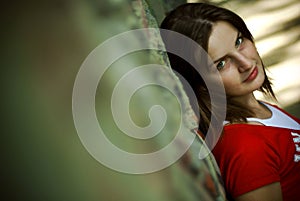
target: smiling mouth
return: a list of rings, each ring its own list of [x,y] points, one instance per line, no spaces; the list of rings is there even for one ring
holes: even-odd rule
[[[258,73],[258,68],[256,65],[250,74],[244,82],[248,82],[254,80],[256,77]]]

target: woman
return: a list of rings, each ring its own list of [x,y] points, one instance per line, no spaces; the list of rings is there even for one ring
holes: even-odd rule
[[[161,24],[161,28],[178,32],[196,41],[208,54],[214,63],[213,67],[219,71],[225,88],[227,103],[227,111],[222,135],[214,149],[213,153],[219,165],[229,199],[239,201],[250,200],[277,201],[293,201],[300,200],[300,155],[300,120],[295,118],[276,106],[257,100],[253,94],[254,90],[260,90],[267,96],[275,98],[269,79],[266,74],[264,66],[255,46],[252,36],[242,19],[234,13],[226,9],[203,3],[190,3],[179,6],[168,14]],[[178,56],[168,53],[172,68],[181,74],[189,83],[195,92],[197,97],[201,118],[199,124],[200,133],[206,133],[212,117],[208,90],[202,78],[192,66]]]

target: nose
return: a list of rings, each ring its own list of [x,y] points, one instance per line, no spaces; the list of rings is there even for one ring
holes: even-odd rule
[[[234,59],[235,59],[236,64],[239,71],[240,72],[244,72],[252,68],[255,62],[251,59],[250,60],[247,56],[240,52],[237,52]]]

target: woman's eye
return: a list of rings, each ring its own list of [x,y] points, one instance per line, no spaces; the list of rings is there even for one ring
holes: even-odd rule
[[[222,70],[225,66],[226,63],[225,60],[223,60],[219,62],[216,66],[217,70]]]
[[[240,46],[243,41],[243,37],[241,36],[239,36],[236,41],[235,46],[238,47]]]

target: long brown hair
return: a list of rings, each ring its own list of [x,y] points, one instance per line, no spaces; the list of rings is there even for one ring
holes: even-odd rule
[[[253,37],[242,18],[230,10],[213,5],[204,3],[186,3],[176,8],[168,14],[161,24],[160,28],[174,31],[182,34],[190,38],[199,44],[207,53],[208,47],[208,41],[214,24],[218,21],[226,21],[236,28],[242,35],[254,44]],[[199,124],[199,130],[205,135],[208,129],[210,123],[210,119],[216,114],[211,115],[211,105],[208,90],[203,79],[195,69],[187,62],[178,56],[168,52],[168,56],[170,61],[171,67],[186,79],[194,91],[196,95],[198,103],[200,116],[201,116]],[[227,107],[226,120],[233,122],[246,122],[247,117],[253,116],[253,112],[227,97]],[[270,80],[267,76],[264,68],[265,79],[262,85],[259,89],[266,96],[276,99],[272,89]]]

